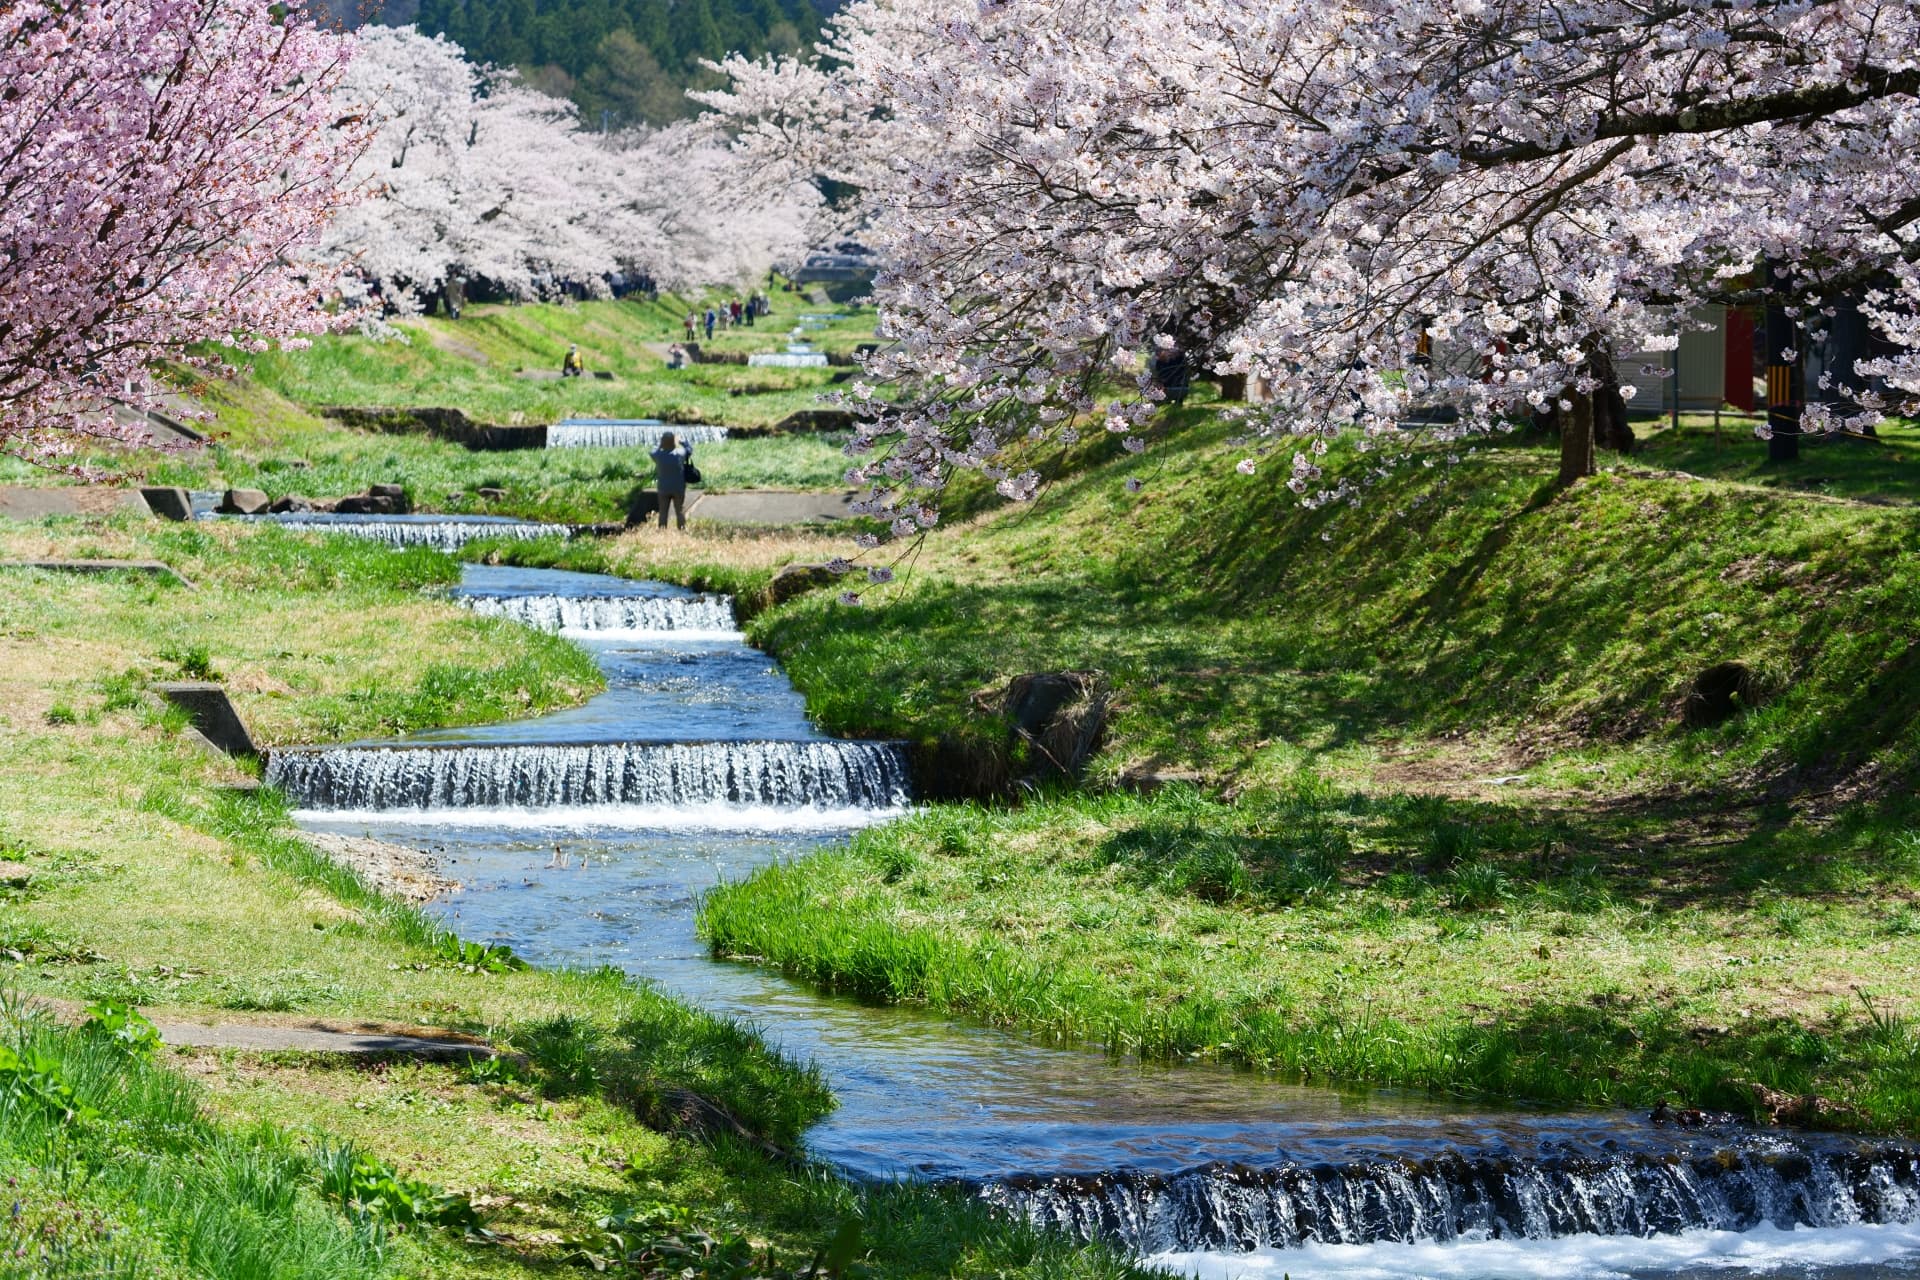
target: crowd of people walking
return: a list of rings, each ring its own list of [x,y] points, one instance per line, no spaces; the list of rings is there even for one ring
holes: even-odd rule
[[[686,341],[695,341],[703,329],[707,340],[711,341],[715,332],[743,326],[753,326],[758,317],[771,314],[771,301],[764,293],[754,293],[744,300],[737,297],[728,302],[711,305],[702,314],[694,311],[686,312],[683,323]]]

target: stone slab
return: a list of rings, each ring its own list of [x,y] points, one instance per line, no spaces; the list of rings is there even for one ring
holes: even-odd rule
[[[53,516],[132,514],[150,516],[149,506],[137,490],[96,486],[0,486],[0,518],[20,520],[37,520]]]
[[[188,713],[196,730],[223,752],[231,756],[254,756],[258,750],[241,718],[233,707],[223,686],[216,682],[161,682],[152,686],[154,692]]]
[[[164,562],[153,560],[89,559],[61,559],[42,558],[0,562],[0,568],[19,568],[68,573],[91,574],[126,572],[158,577],[183,587],[191,588],[193,584]]]
[[[155,1021],[163,1043],[173,1047],[221,1049],[262,1052],[296,1052],[364,1056],[403,1056],[441,1061],[493,1058],[495,1051],[484,1043],[392,1033],[342,1030],[321,1026],[293,1027],[252,1024],[208,1024]]]
[[[187,423],[193,412],[191,404],[176,396],[163,401],[163,408],[144,410],[122,402],[115,401],[110,408],[111,416],[120,425],[134,428],[144,433],[149,444],[163,449],[180,450],[205,442],[204,434]]]
[[[843,493],[764,490],[717,494],[700,494],[688,507],[689,516],[724,523],[767,525],[788,525],[841,520],[851,516],[850,506],[857,496],[852,493]]]
[[[141,497],[152,514],[163,519],[185,522],[194,519],[191,495],[184,487],[148,486],[140,490]]]

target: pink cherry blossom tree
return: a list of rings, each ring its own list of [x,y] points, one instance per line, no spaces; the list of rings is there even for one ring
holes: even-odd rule
[[[880,215],[882,325],[896,346],[869,369],[909,393],[857,440],[878,509],[909,534],[953,468],[981,469],[1017,500],[1037,491],[1037,472],[1007,473],[1007,446],[1110,430],[1138,449],[1160,398],[1152,361],[1169,350],[1266,386],[1270,402],[1251,411],[1246,470],[1281,449],[1292,487],[1315,503],[1358,498],[1354,477],[1327,483],[1319,461],[1336,439],[1385,455],[1447,450],[1545,408],[1559,412],[1564,482],[1593,471],[1593,397],[1619,353],[1672,346],[1689,309],[1710,301],[1761,301],[1791,308],[1812,337],[1847,293],[1897,353],[1839,372],[1865,418],[1920,399],[1920,170],[1911,162],[1920,124],[1920,11],[1896,0],[1728,0],[1581,0],[1549,7],[1524,0],[1143,0],[1123,6],[994,0],[967,17],[927,16],[916,57],[858,53],[843,74],[863,101],[884,101],[901,131]],[[1406,430],[1410,416],[1444,402],[1458,419]],[[1811,408],[1809,426],[1838,426],[1834,413]]]
[[[235,5],[215,0],[13,0],[0,4],[0,453],[55,464],[85,444],[129,439],[101,411],[108,396],[144,403],[153,394],[146,373],[153,360],[185,357],[192,344],[219,343],[255,350],[325,329],[330,279],[303,257],[324,223],[346,198],[343,180],[364,139],[358,122],[332,101],[352,48],[350,39],[317,29],[300,3]]]

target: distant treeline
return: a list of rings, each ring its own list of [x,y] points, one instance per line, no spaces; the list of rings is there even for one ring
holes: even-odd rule
[[[381,8],[381,20],[396,24],[415,22],[423,32],[446,35],[477,61],[519,68],[534,88],[578,102],[587,128],[672,120],[693,112],[684,95],[688,87],[711,87],[716,79],[699,67],[702,58],[719,58],[728,51],[793,53],[811,45],[820,32],[820,8],[811,0],[390,0]]]

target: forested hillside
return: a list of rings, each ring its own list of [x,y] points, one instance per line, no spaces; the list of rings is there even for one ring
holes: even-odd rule
[[[811,0],[399,0],[381,9],[384,22],[416,22],[424,32],[447,35],[478,61],[520,68],[532,84],[549,93],[574,99],[589,127],[665,121],[688,113],[685,88],[712,80],[698,63],[731,51],[792,53],[809,44],[819,35],[819,11]]]

